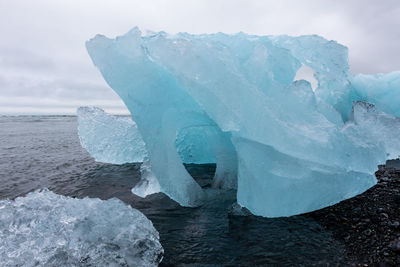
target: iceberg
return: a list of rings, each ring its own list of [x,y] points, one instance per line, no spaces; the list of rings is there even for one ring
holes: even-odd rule
[[[19,197],[14,200],[0,200],[0,261],[3,266],[156,266],[162,261],[163,249],[159,241],[159,235],[150,221],[140,212],[116,199],[105,200],[85,198],[77,199],[58,195],[45,189],[29,193],[24,197]]]
[[[129,110],[146,147],[146,175],[152,179],[144,179],[143,185],[152,185],[148,192],[160,190],[183,206],[199,206],[207,195],[183,167],[185,162],[215,162],[217,166],[214,182],[216,188],[237,188],[237,203],[255,214],[268,217],[289,216],[323,208],[363,192],[377,183],[374,175],[377,165],[400,154],[398,141],[399,131],[396,104],[384,96],[389,91],[397,97],[399,73],[377,76],[353,76],[349,71],[347,47],[315,35],[295,37],[285,36],[258,36],[241,33],[230,35],[221,33],[196,35],[181,33],[173,35],[164,32],[143,34],[137,27],[113,40],[99,34],[86,43],[88,53],[108,84],[121,98]],[[317,82],[316,89],[308,81],[296,78],[303,67],[311,69]],[[148,187],[134,190],[145,196]],[[117,137],[116,144],[125,144],[126,140]],[[102,136],[107,133],[96,131],[90,134]],[[366,86],[371,79],[374,85]],[[375,105],[370,107],[365,101]]]

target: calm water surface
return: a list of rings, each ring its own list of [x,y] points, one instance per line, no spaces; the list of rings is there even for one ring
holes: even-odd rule
[[[33,190],[46,187],[59,194],[81,198],[86,196],[107,199],[116,197],[144,213],[153,223],[160,234],[161,242],[165,251],[162,266],[257,266],[261,265],[308,266],[324,266],[340,262],[344,247],[332,238],[331,234],[311,219],[300,216],[285,218],[269,219],[252,216],[246,217],[229,215],[228,210],[235,201],[235,191],[222,191],[202,206],[197,208],[183,208],[161,193],[150,196],[144,199],[133,195],[129,190],[140,180],[139,164],[112,165],[95,162],[85,150],[81,148],[77,134],[77,117],[61,116],[24,116],[12,117],[2,116],[0,120],[0,199],[22,196]],[[186,167],[201,185],[207,185],[215,169],[214,165],[192,165]]]

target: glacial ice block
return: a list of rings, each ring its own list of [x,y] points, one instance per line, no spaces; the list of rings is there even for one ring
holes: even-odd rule
[[[0,261],[2,266],[156,266],[162,261],[163,249],[159,241],[159,234],[148,219],[140,212],[116,199],[105,200],[85,198],[77,199],[59,195],[47,190],[31,192],[26,197],[19,197],[14,200],[0,200]]]
[[[91,107],[81,107],[77,110],[78,120],[78,133],[81,145],[85,148],[96,161],[115,164],[120,164],[134,162],[143,162],[143,160],[147,155],[147,153],[144,142],[136,125],[129,117],[113,116],[106,113],[101,108]]]
[[[145,143],[151,168],[160,185],[160,190],[184,206],[198,206],[204,198],[204,192],[185,170],[175,144],[178,137],[189,146],[191,135],[208,140],[212,145],[217,165],[217,176],[223,182],[237,184],[237,202],[257,215],[272,217],[293,215],[325,207],[360,193],[377,183],[374,174],[377,165],[383,163],[390,156],[399,154],[396,136],[400,134],[393,109],[387,114],[376,111],[361,109],[357,103],[353,110],[353,102],[363,100],[358,92],[364,90],[354,82],[354,78],[349,72],[346,47],[315,35],[295,37],[283,36],[255,36],[242,33],[231,35],[221,33],[196,35],[184,33],[173,35],[162,32],[143,35],[139,29],[135,28],[126,34],[113,39],[98,35],[86,43],[89,54],[107,82],[120,96],[130,111]],[[309,82],[302,80],[294,81],[297,72],[304,65],[314,70],[318,85],[314,92]],[[383,140],[374,127],[382,129],[390,140]],[[371,96],[370,102],[383,103],[381,99]],[[192,134],[183,134],[188,129],[193,130]]]

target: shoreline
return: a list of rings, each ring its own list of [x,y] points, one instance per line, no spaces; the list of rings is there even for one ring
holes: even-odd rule
[[[302,216],[312,218],[328,231],[330,231],[335,239],[344,244],[345,248],[345,253],[343,256],[343,264],[353,266],[400,266],[400,169],[393,168],[392,164],[388,160],[387,165],[380,165],[378,170],[375,174],[378,181],[376,185],[365,192],[359,195],[326,208],[301,215]]]

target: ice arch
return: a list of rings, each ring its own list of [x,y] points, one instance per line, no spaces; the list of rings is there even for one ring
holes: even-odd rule
[[[113,39],[98,35],[86,43],[89,54],[107,82],[121,97],[130,111],[146,145],[148,159],[161,190],[184,206],[198,206],[204,197],[204,192],[185,170],[175,146],[176,135],[185,130],[198,127],[207,132],[214,129],[206,135],[216,142],[216,147],[224,152],[224,177],[235,177],[237,157],[238,202],[255,214],[272,217],[293,215],[327,206],[362,192],[375,184],[374,172],[377,164],[383,163],[388,157],[388,150],[397,155],[397,137],[400,132],[397,119],[374,108],[358,108],[361,104],[357,102],[364,91],[363,85],[366,79],[358,80],[349,73],[346,47],[315,35],[295,37],[285,36],[253,36],[240,33],[235,35],[215,34],[192,35],[185,33],[170,35],[163,32],[143,36],[139,29],[135,28],[126,34]],[[312,68],[319,85],[314,93],[309,82],[302,80],[294,81],[295,75],[302,65]],[[392,131],[390,139],[383,141],[381,135],[369,134],[376,131],[364,125],[379,125],[381,131]],[[367,99],[378,107],[389,101],[381,97],[381,91]],[[220,165],[216,152],[216,162]],[[369,123],[375,120],[381,123]]]
[[[77,109],[78,121],[78,133],[81,144],[97,161],[108,163],[119,164],[134,162],[148,162],[148,154],[143,139],[137,126],[130,118],[108,114],[101,109],[96,107],[81,107]],[[213,183],[213,187],[232,189],[237,187],[237,163],[236,154],[230,139],[230,135],[222,132],[215,124],[205,124],[182,128],[175,136],[174,145],[183,163],[194,163],[198,164],[218,162]],[[145,179],[145,187],[141,183],[139,191],[133,190],[136,194],[143,196],[160,191],[158,181],[152,178],[153,174],[151,169],[149,161],[142,169],[143,175]]]

